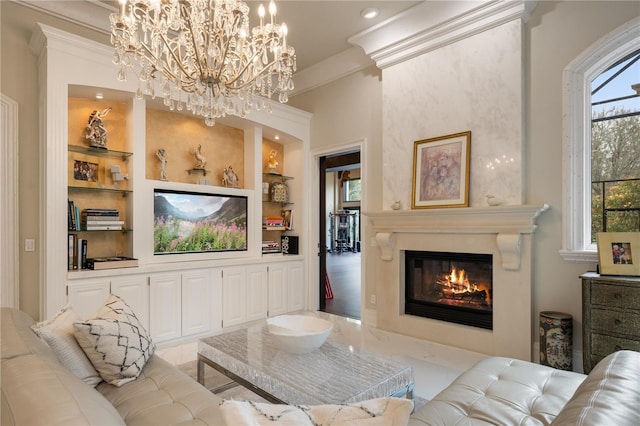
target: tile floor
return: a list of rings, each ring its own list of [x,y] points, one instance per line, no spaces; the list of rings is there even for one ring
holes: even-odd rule
[[[414,394],[427,400],[432,398],[454,380],[457,376],[480,360],[488,357],[486,355],[409,337],[383,331],[367,325],[362,325],[360,321],[321,312],[310,313],[328,318],[335,322],[331,338],[346,344],[353,345],[369,351],[385,355],[391,358],[404,362],[412,367],[415,380]],[[170,347],[159,347],[156,354],[176,365],[195,360],[197,353],[197,341]]]

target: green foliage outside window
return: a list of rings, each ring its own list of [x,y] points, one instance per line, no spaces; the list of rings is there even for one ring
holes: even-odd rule
[[[591,160],[592,186],[591,209],[592,218],[591,241],[596,242],[596,233],[603,231],[605,227],[604,216],[606,211],[606,232],[621,232],[640,231],[640,116],[634,115],[628,116],[629,110],[615,107],[608,110],[594,113],[591,138],[592,146]],[[608,120],[597,121],[597,119],[606,117],[620,117]]]

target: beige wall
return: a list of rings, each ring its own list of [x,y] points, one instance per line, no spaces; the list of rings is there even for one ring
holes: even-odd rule
[[[364,192],[360,211],[380,210],[382,201],[382,134],[382,98],[381,71],[373,65],[365,69],[319,88],[290,99],[289,104],[313,114],[311,125],[311,154],[323,153],[327,151],[339,151],[340,146],[347,146],[361,140],[365,141],[361,154],[364,165],[362,179]],[[370,295],[376,293],[376,280],[368,278],[375,276],[372,266],[368,260],[367,254],[378,249],[367,244],[371,237],[363,226],[362,241],[362,260],[364,267],[362,278],[364,298],[367,308],[371,309]]]
[[[108,37],[90,30],[32,10],[10,1],[0,1],[0,15],[1,47],[0,90],[18,103],[19,125],[18,133],[19,141],[19,246],[14,249],[19,250],[20,298],[20,307],[35,318],[39,317],[40,294],[39,289],[39,252],[40,248],[39,215],[43,210],[46,215],[46,206],[40,205],[38,196],[42,175],[39,171],[38,136],[39,128],[38,124],[39,110],[37,100],[38,91],[36,57],[28,46],[36,22],[40,22],[105,43],[109,42]],[[25,238],[34,238],[36,242],[36,252],[23,252],[23,242]]]
[[[574,350],[581,351],[581,283],[578,275],[596,266],[591,264],[565,262],[560,256],[563,214],[574,214],[562,210],[562,71],[571,61],[594,42],[640,13],[638,2],[588,1],[575,1],[559,2],[545,1],[538,3],[529,22],[524,26],[525,54],[525,113],[524,186],[526,203],[537,205],[548,203],[552,208],[539,219],[540,225],[536,234],[533,307],[534,316],[541,310],[560,310],[574,315]],[[345,144],[367,136],[367,158],[363,159],[367,168],[364,211],[389,209],[382,205],[381,191],[383,175],[394,171],[382,170],[380,114],[382,83],[375,77],[379,73],[373,67],[292,99],[292,105],[313,112],[311,146],[312,151],[339,144]],[[362,279],[368,308],[376,308],[368,303],[370,294],[376,293],[376,279]],[[366,260],[366,251],[363,257],[366,277],[375,277],[372,262]],[[371,235],[364,235],[363,242],[369,242]],[[371,248],[365,243],[362,248],[371,253]],[[536,319],[532,335],[537,336]],[[364,108],[368,113],[364,113],[358,108]]]
[[[526,138],[528,142],[525,154],[525,165],[527,172],[526,198],[530,204],[548,203],[552,208],[540,218],[536,235],[535,268],[534,313],[543,310],[557,310],[570,313],[574,318],[574,350],[582,350],[582,319],[580,274],[596,267],[592,264],[566,262],[558,255],[562,242],[562,217],[576,212],[562,212],[562,73],[569,63],[596,41],[634,17],[640,15],[640,4],[636,2],[589,1],[571,2],[539,2],[528,25],[527,36],[530,40],[527,92],[529,96],[526,119],[528,123]]]
[[[528,97],[526,108],[525,189],[527,202],[531,204],[549,203],[552,208],[539,219],[540,227],[536,234],[534,310],[559,310],[571,313],[575,319],[575,346],[580,348],[581,302],[579,274],[594,266],[564,262],[558,254],[561,244],[561,216],[572,212],[562,212],[562,70],[578,55],[595,41],[640,13],[638,2],[585,1],[539,2],[525,30],[525,38],[529,47],[526,60],[529,64],[525,78]],[[36,253],[20,252],[20,305],[26,311],[37,319],[40,301],[38,285],[39,265],[39,213],[47,206],[40,206],[38,196],[40,174],[38,170],[38,120],[36,60],[28,45],[34,25],[38,21],[107,44],[109,37],[3,0],[0,4],[2,56],[0,90],[19,103],[19,167],[20,211],[19,236],[21,244],[25,238],[36,238]],[[313,113],[311,145],[311,153],[337,149],[362,139],[366,139],[363,162],[365,166],[363,210],[382,210],[382,157],[381,153],[382,117],[381,71],[372,67],[291,99],[291,105]],[[363,246],[365,299],[369,309],[369,297],[376,289],[375,275],[367,259],[371,249],[365,242]],[[371,236],[363,234],[363,242],[369,241]]]

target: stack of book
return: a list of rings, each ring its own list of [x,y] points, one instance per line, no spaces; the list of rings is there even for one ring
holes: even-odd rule
[[[269,216],[264,219],[264,226],[268,228],[275,227],[284,227],[284,221],[283,217],[279,216]]]
[[[124,226],[124,221],[120,220],[118,210],[114,209],[84,209],[81,218],[82,229],[89,231],[108,230],[122,230]]]
[[[279,253],[281,252],[279,243],[275,241],[263,241],[262,244],[262,252],[263,254],[272,253]]]

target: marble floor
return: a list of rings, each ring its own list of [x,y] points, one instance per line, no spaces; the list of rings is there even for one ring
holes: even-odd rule
[[[415,381],[414,393],[419,397],[429,400],[453,381],[456,377],[482,359],[488,357],[486,355],[422,340],[383,331],[370,326],[361,324],[361,321],[322,312],[307,312],[306,314],[319,316],[334,321],[334,327],[330,338],[342,343],[387,356],[396,360],[406,363],[412,367]],[[196,359],[197,351],[197,340],[175,346],[164,347],[160,346],[156,352],[161,357],[176,365],[182,364]]]

